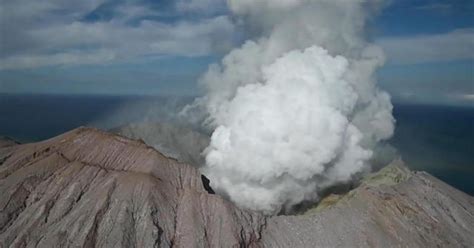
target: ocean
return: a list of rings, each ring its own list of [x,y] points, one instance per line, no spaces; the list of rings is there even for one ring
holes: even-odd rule
[[[7,136],[22,142],[27,142],[43,140],[65,132],[80,126],[92,126],[104,129],[112,128],[132,122],[149,121],[169,121],[177,110],[186,104],[192,101],[193,97],[174,97],[170,96],[154,97],[132,96],[92,96],[38,95],[14,95],[0,94],[0,136]],[[422,105],[394,104],[394,116],[397,121],[395,134],[389,143],[395,147],[409,167],[413,169],[426,171],[455,187],[469,194],[474,196],[474,108]]]
[[[398,150],[404,161],[413,169],[426,171],[455,187],[474,196],[474,107],[468,107],[436,106],[425,105],[401,105],[399,104],[394,106],[394,116],[397,120],[395,134],[390,143]]]

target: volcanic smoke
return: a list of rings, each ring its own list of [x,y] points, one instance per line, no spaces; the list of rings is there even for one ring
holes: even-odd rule
[[[223,58],[221,64],[212,65],[201,80],[206,90],[206,95],[196,100],[195,106],[205,110],[207,117],[205,122],[213,128],[211,143],[205,151],[206,164],[201,170],[211,181],[213,189],[228,197],[239,206],[271,214],[284,210],[304,201],[317,201],[321,191],[335,185],[351,181],[355,176],[370,170],[369,162],[378,143],[391,137],[394,130],[394,119],[389,95],[376,87],[375,71],[385,62],[382,50],[365,39],[366,24],[382,5],[381,1],[312,0],[229,0],[228,4],[237,24],[245,29],[249,38],[242,46],[233,50]]]

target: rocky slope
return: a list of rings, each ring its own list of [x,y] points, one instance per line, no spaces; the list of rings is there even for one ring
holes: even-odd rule
[[[9,146],[13,146],[19,144],[19,143],[10,138],[6,137],[4,137],[0,136],[0,148],[8,147]]]
[[[301,216],[280,216],[269,219],[263,237],[262,243],[269,247],[439,247],[474,247],[474,199],[444,183],[424,172],[412,172],[399,161],[395,162],[377,173],[366,178],[359,187],[342,196],[330,196],[323,200],[317,208],[311,209]]]
[[[131,139],[138,139],[142,140],[147,144],[153,147],[168,157],[174,158],[182,162],[198,167],[204,164],[204,159],[201,153],[209,144],[209,137],[187,128],[174,126],[166,123],[150,122],[144,122],[140,123],[134,123],[109,130],[112,132]]]
[[[168,158],[145,144],[96,130],[81,128],[44,142],[8,147],[1,150],[0,181],[0,247],[171,247],[214,247],[255,246],[258,242],[265,219],[258,214],[240,210],[218,196],[210,194],[204,189],[200,174],[195,168]]]
[[[197,169],[191,166],[169,158],[144,143],[93,129],[80,128],[46,141],[31,144],[3,146],[0,151],[0,247],[390,247],[394,246],[411,247],[474,247],[474,199],[423,172],[411,172],[398,162],[364,180],[360,186],[344,195],[330,195],[317,207],[297,216],[278,216],[270,217],[239,209],[219,196],[209,193]]]

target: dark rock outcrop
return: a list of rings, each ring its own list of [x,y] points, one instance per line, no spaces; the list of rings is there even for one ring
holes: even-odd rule
[[[144,143],[93,129],[80,128],[49,140],[38,143],[0,147],[0,247],[394,247],[474,247],[474,199],[423,172],[411,172],[398,162],[367,178],[355,189],[343,195],[329,195],[317,207],[297,216],[264,216],[254,212],[242,210],[217,195],[212,194],[196,168],[169,158]]]

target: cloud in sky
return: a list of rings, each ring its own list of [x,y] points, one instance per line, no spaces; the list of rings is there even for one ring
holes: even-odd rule
[[[416,9],[427,11],[436,11],[447,12],[452,10],[453,6],[452,4],[446,3],[429,3],[427,4],[421,5],[416,7]]]
[[[397,37],[381,38],[376,42],[382,47],[383,47],[387,55],[389,63],[398,64],[412,64],[432,62],[445,62],[470,59],[474,59],[474,29],[459,29],[451,32],[440,34],[422,35],[407,37]]]
[[[221,0],[177,0],[176,3],[177,10],[183,12],[196,12],[212,14],[226,9],[226,5],[225,1]]]
[[[50,92],[61,89],[61,93],[94,92],[123,94],[130,92],[141,94],[171,92],[175,94],[192,94],[199,90],[195,82],[207,66],[244,39],[249,38],[262,27],[252,26],[229,14],[230,9],[235,12],[247,11],[244,4],[238,9],[235,4],[229,8],[225,0],[86,0],[76,1],[54,0],[0,0],[0,92]],[[474,93],[472,67],[474,60],[474,34],[472,14],[474,9],[473,1],[455,1],[433,0],[411,1],[393,1],[375,21],[376,29],[383,31],[374,40],[384,48],[388,59],[379,76],[382,86],[395,97],[405,92],[411,92],[413,97],[418,98],[423,95],[438,102],[442,95],[450,94],[449,101],[473,102],[469,96]],[[261,4],[269,3],[275,8],[281,5],[287,7],[298,1],[292,0],[261,1]],[[233,3],[253,3],[249,0],[238,0]],[[281,18],[281,13],[276,12],[270,18]]]
[[[0,69],[12,69],[33,68],[56,65],[71,65],[108,63],[143,57],[179,56],[190,57],[221,54],[229,49],[236,41],[237,26],[231,21],[225,0],[180,0],[172,1],[164,0],[154,1],[150,0],[138,1],[121,0],[117,1],[95,0],[70,1],[56,0],[37,1],[33,0],[3,0],[0,6],[0,21],[2,25],[0,36]],[[441,62],[466,59],[472,59],[474,55],[474,29],[460,29],[448,33],[412,36],[382,37],[377,41],[386,51],[389,63],[398,64],[412,64],[428,62]],[[437,2],[413,7],[427,11],[454,8],[449,4]],[[293,1],[280,1],[287,4]]]
[[[5,0],[0,7],[1,17],[0,69],[14,69],[29,68],[53,65],[87,64],[106,63],[111,61],[132,59],[141,56],[203,56],[225,51],[232,45],[234,26],[228,17],[219,12],[219,5],[215,4],[213,10],[207,9],[212,15],[200,14],[204,6],[214,2],[221,2],[216,0],[181,0],[173,4],[167,4],[163,1],[156,3],[143,2],[139,4],[125,1],[115,2],[106,2],[99,0],[78,1],[73,3],[57,0],[42,1],[26,0]],[[190,20],[183,13],[196,12]]]

